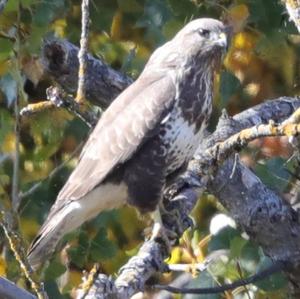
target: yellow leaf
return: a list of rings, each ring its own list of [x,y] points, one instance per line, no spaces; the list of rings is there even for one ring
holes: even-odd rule
[[[28,57],[24,57],[22,61],[22,65],[23,71],[27,78],[29,78],[31,82],[35,85],[37,85],[44,73],[42,65],[39,59],[38,58]]]
[[[246,21],[249,16],[249,12],[248,7],[244,4],[239,4],[241,5],[236,5],[230,8],[227,16],[226,17],[227,21],[232,28],[233,28],[233,32],[240,32],[246,23]]]
[[[14,151],[15,151],[15,146],[16,140],[15,135],[12,131],[5,136],[4,141],[2,145],[2,149],[4,153],[10,153]]]
[[[113,18],[112,24],[111,27],[111,38],[116,40],[120,39],[121,34],[122,18],[122,12],[119,10],[117,10]]]
[[[4,60],[6,61],[0,61],[0,76],[4,75],[7,71],[9,67],[9,65],[10,65],[8,60]]]
[[[24,235],[29,238],[33,238],[36,234],[39,228],[39,224],[35,221],[31,219],[26,219],[28,218],[21,217],[20,220],[20,228],[23,236]]]
[[[6,269],[7,267],[6,262],[2,256],[0,256],[0,276],[5,276],[6,274]]]
[[[66,19],[59,19],[53,22],[52,26],[51,26],[55,33],[55,35],[61,38],[64,38],[65,36],[65,30],[67,26],[67,24]]]

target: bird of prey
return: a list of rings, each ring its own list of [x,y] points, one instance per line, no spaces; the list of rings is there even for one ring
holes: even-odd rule
[[[212,110],[213,76],[216,69],[220,64],[222,54],[227,47],[226,29],[222,22],[208,18],[201,18],[192,21],[177,33],[174,38],[157,49],[152,55],[137,80],[118,96],[104,113],[86,143],[80,156],[78,164],[60,192],[46,220],[32,244],[28,254],[29,261],[33,268],[37,268],[43,261],[53,253],[58,242],[65,234],[77,228],[84,222],[96,216],[102,211],[117,208],[127,203],[134,206],[142,213],[155,211],[162,197],[162,192],[170,177],[185,165],[191,159],[201,140]]]

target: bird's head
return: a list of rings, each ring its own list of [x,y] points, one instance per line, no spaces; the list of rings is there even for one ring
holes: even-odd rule
[[[227,50],[229,41],[228,35],[228,29],[222,22],[215,19],[207,18],[200,18],[192,21],[187,24],[177,33],[173,39],[155,51],[150,60],[152,62],[158,63],[167,67],[173,67],[182,65],[182,63],[189,62],[195,63],[200,65],[207,62],[211,65],[219,64],[221,57]]]
[[[228,32],[228,28],[221,22],[215,19],[207,18],[199,18],[201,19],[196,19],[190,22],[178,32],[172,41],[178,47],[177,49],[181,51],[182,54],[193,59],[203,58],[207,58],[218,59],[221,55],[225,53],[228,48],[229,41]]]

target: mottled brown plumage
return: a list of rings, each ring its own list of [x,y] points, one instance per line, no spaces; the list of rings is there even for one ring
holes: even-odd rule
[[[188,24],[170,41],[155,51],[138,79],[121,94],[115,100],[103,115],[84,147],[77,166],[60,192],[45,223],[42,227],[29,252],[29,262],[35,267],[54,251],[56,244],[62,236],[98,214],[103,210],[115,208],[128,202],[143,212],[153,211],[161,198],[163,189],[169,177],[186,163],[193,155],[201,139],[203,130],[206,126],[211,112],[213,75],[216,66],[220,64],[221,54],[227,44],[224,26],[221,22],[211,19],[197,19]]]

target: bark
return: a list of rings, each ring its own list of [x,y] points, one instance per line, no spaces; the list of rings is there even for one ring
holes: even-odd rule
[[[300,101],[296,98],[283,97],[276,100],[270,101],[249,109],[231,118],[223,116],[217,130],[207,138],[205,143],[208,147],[202,147],[201,154],[196,155],[195,159],[190,162],[188,170],[166,194],[171,199],[168,203],[167,210],[173,210],[180,211],[180,219],[185,219],[183,227],[189,226],[188,215],[206,186],[210,192],[215,195],[228,210],[230,215],[234,218],[242,230],[248,233],[249,237],[263,248],[264,252],[275,261],[283,261],[288,267],[287,275],[293,287],[293,292],[298,295],[299,267],[300,258],[299,251],[300,229],[297,213],[277,194],[265,186],[255,174],[237,160],[230,158],[220,165],[215,165],[209,161],[216,158],[208,154],[211,145],[238,132],[249,125],[267,123],[270,117],[276,122],[281,122],[288,118],[300,105]],[[145,284],[149,278],[157,273],[167,269],[163,261],[166,257],[166,250],[158,240],[154,242],[146,242],[137,254],[121,269],[116,281],[101,274],[90,289],[86,298],[129,298],[134,294],[145,289]],[[182,232],[180,229],[182,225],[169,215],[163,219],[167,228],[177,232],[179,237]],[[206,174],[211,166],[217,174],[208,181]],[[84,290],[79,290],[78,299],[82,296]]]
[[[20,288],[10,281],[2,277],[0,277],[0,298],[3,299],[36,299],[36,297],[27,291],[23,289]]]
[[[65,91],[71,93],[76,93],[78,82],[78,69],[79,65],[78,58],[78,54],[79,48],[65,40],[52,39],[45,42],[42,50],[41,61],[45,70],[53,79],[57,83],[62,86]],[[107,107],[116,96],[130,84],[133,82],[131,78],[114,70],[100,59],[95,59],[92,55],[88,54],[86,60],[87,67],[85,71],[86,75],[85,81],[86,99],[98,106]]]

